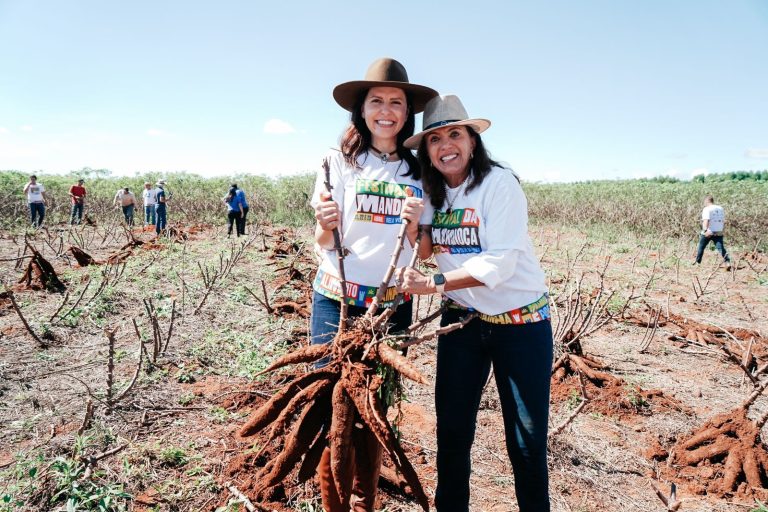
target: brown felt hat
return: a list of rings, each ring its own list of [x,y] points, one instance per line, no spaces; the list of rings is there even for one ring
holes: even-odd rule
[[[397,87],[410,94],[415,114],[423,111],[427,101],[438,94],[435,90],[425,86],[410,83],[405,67],[399,62],[391,58],[381,58],[374,61],[369,67],[363,80],[352,81],[343,83],[335,87],[333,91],[333,96],[337,103],[346,110],[351,111],[360,93],[373,87]]]

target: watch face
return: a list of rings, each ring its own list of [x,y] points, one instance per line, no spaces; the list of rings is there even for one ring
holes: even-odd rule
[[[445,284],[445,277],[441,274],[436,274],[433,276],[434,282],[437,285],[441,285]]]

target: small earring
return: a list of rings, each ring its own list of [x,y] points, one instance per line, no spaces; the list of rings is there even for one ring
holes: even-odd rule
[[[472,151],[470,154],[470,159],[473,159],[474,155],[474,154]]]

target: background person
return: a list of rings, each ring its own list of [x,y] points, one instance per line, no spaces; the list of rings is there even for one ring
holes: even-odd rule
[[[87,191],[83,185],[84,181],[82,178],[77,180],[77,184],[71,186],[69,192],[72,204],[71,213],[70,225],[80,224],[82,220],[84,206],[84,202]]]
[[[243,206],[237,193],[238,191],[236,184],[232,184],[227,194],[224,198],[223,201],[227,209],[227,236],[230,237],[235,226],[237,236],[241,235],[240,234],[239,220],[243,214]]]
[[[129,187],[125,187],[117,191],[113,203],[117,206],[121,207],[125,222],[130,226],[133,226],[134,215],[134,211],[136,204],[136,200],[134,194],[130,192]]]
[[[166,183],[163,179],[156,183],[155,196],[156,199],[155,208],[156,219],[155,230],[158,237],[162,230],[166,229],[167,219],[167,214],[166,203],[168,198],[165,189]]]
[[[712,195],[707,195],[704,200],[704,207],[701,214],[702,230],[700,234],[695,263],[700,264],[702,260],[704,251],[707,246],[710,242],[714,242],[716,248],[719,252],[726,263],[731,262],[723,243],[723,235],[725,223],[725,213],[723,207],[714,203],[714,199]]]
[[[480,313],[463,328],[438,337],[435,397],[437,422],[437,482],[435,504],[438,511],[469,511],[471,461],[470,453],[475,434],[477,414],[483,389],[492,366],[504,418],[506,447],[514,473],[516,495],[520,512],[549,512],[547,444],[550,384],[553,344],[545,279],[527,232],[527,201],[515,174],[490,158],[479,135],[491,125],[486,119],[470,119],[458,97],[449,95],[433,98],[424,109],[423,131],[404,142],[407,147],[417,148],[424,186],[435,210],[431,227],[431,242],[424,243],[424,253],[433,252],[441,273],[429,277],[414,269],[399,268],[396,273],[399,290],[417,294],[441,293],[448,308],[440,320],[443,326],[457,321],[472,311]]]
[[[239,205],[240,213],[236,220],[237,234],[239,236],[244,236],[245,232],[246,220],[249,209],[249,206],[245,192],[240,188],[235,185],[236,190],[236,194]]]
[[[362,315],[374,297],[389,263],[402,222],[408,220],[408,240],[400,258],[401,264],[408,264],[424,204],[419,165],[413,154],[403,146],[403,141],[413,133],[416,113],[422,111],[426,101],[438,93],[430,88],[409,83],[406,69],[394,59],[383,58],[373,62],[362,81],[345,82],[334,89],[333,96],[337,103],[350,112],[350,121],[341,138],[339,151],[332,151],[328,158],[333,196],[331,201],[324,185],[326,178],[323,169],[318,174],[311,203],[315,210],[316,225],[315,236],[321,261],[313,287],[314,291],[311,318],[311,343],[329,343],[337,331],[342,297],[337,257],[334,248],[333,229],[338,228],[344,247],[350,251],[344,261],[348,290],[354,288],[359,292],[348,298],[350,317]],[[381,450],[374,436],[366,430],[354,427],[351,440],[354,466],[350,503],[342,503],[337,493],[330,466],[330,450],[326,448],[318,468],[323,507],[330,512],[373,511],[381,462]],[[402,330],[411,324],[412,304],[409,298],[392,316],[393,330]],[[385,295],[385,302],[391,303],[396,293],[391,285]],[[386,211],[379,206],[384,203],[392,207]]]
[[[155,225],[155,219],[156,190],[152,188],[151,182],[145,182],[143,191],[142,192],[142,198],[144,210],[144,226]]]
[[[37,182],[37,178],[36,175],[30,175],[28,183],[24,186],[23,191],[27,197],[27,201],[30,211],[30,215],[31,225],[35,228],[40,227],[44,221],[45,215],[46,197],[45,188],[42,183]]]

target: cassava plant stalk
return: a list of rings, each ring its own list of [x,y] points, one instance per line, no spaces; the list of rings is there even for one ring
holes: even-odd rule
[[[346,327],[348,313],[347,290],[347,286],[344,267],[344,251],[341,243],[341,239],[338,227],[332,230],[334,241],[334,245],[337,255],[341,293],[340,317],[339,326],[339,332],[343,332]],[[330,165],[327,157],[323,162],[323,167],[325,175],[325,180],[324,184],[329,195],[329,200],[332,200],[332,186],[330,182]]]

